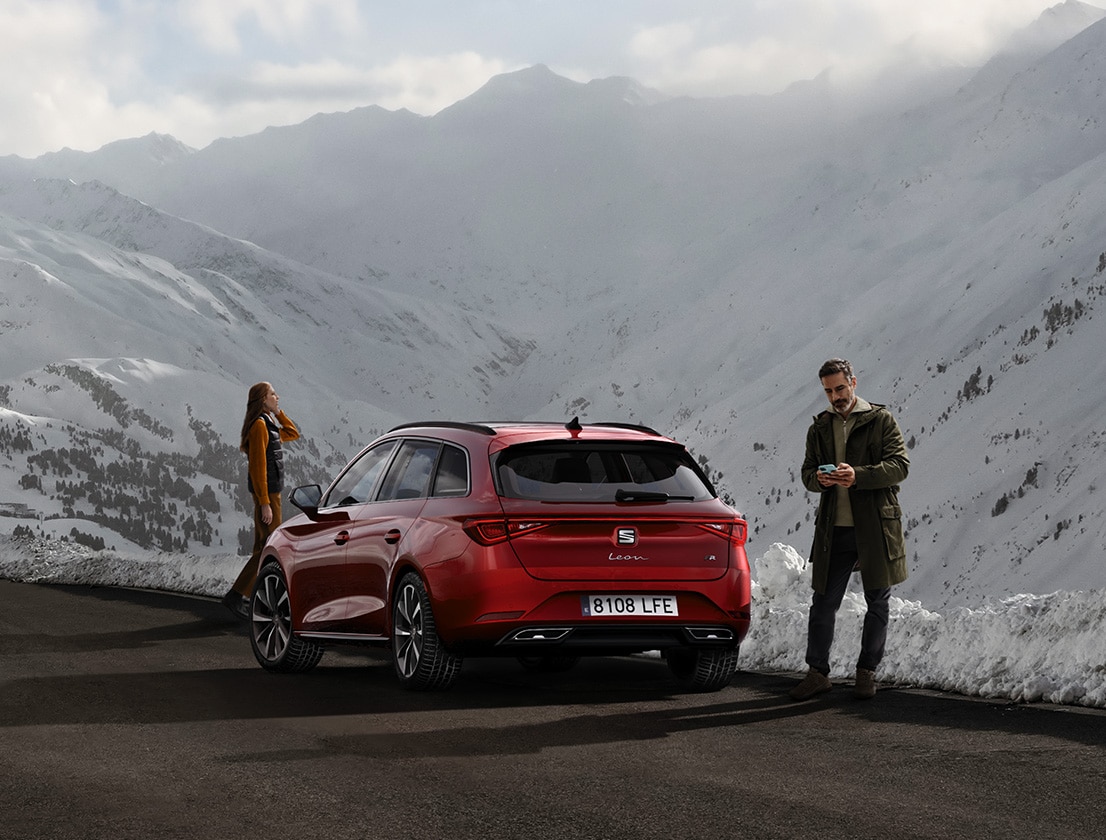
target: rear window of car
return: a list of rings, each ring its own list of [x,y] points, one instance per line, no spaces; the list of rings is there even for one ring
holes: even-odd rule
[[[508,449],[497,456],[495,467],[500,494],[506,497],[536,500],[613,502],[631,493],[662,494],[673,499],[699,501],[715,497],[713,489],[687,451],[676,446],[588,443],[559,443],[555,444],[529,444]]]

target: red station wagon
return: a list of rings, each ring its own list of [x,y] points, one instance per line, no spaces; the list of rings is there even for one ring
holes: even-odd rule
[[[389,645],[400,684],[411,689],[446,689],[456,680],[465,656],[512,656],[532,670],[567,670],[582,656],[661,651],[675,677],[692,690],[711,691],[726,686],[737,669],[738,651],[750,622],[750,575],[745,549],[747,522],[718,498],[708,479],[684,446],[645,427],[626,424],[582,424],[420,422],[394,428],[359,453],[324,492],[318,484],[298,487],[290,499],[303,512],[285,521],[269,538],[251,603],[250,638],[257,661],[269,671],[298,672],[315,667],[329,644]]]

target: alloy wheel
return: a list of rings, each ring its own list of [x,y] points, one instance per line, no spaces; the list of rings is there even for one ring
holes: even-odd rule
[[[287,588],[280,574],[267,574],[262,579],[251,601],[250,619],[251,629],[257,650],[266,659],[275,663],[280,661],[287,650],[291,636],[291,614]]]
[[[292,673],[308,671],[318,664],[324,652],[322,646],[315,642],[298,637],[294,632],[291,614],[291,601],[289,591],[280,566],[273,561],[262,568],[250,602],[250,640],[255,657],[261,666],[267,670],[283,673]]]
[[[444,690],[452,686],[458,676],[463,660],[461,656],[448,650],[439,636],[430,598],[425,585],[417,573],[410,572],[402,578],[397,589],[392,611],[392,648],[395,671],[402,687],[414,690]]]
[[[402,679],[410,679],[415,676],[425,647],[425,632],[421,599],[413,584],[406,581],[398,593],[395,611],[395,625],[393,629],[396,667]]]

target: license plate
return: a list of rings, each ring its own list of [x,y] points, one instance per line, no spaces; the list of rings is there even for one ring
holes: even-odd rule
[[[593,594],[581,597],[583,616],[588,617],[628,616],[657,617],[678,616],[677,595],[598,594]]]

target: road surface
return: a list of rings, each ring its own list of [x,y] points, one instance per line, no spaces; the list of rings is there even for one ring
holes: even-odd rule
[[[243,629],[214,600],[105,588],[41,586],[0,581],[0,838],[162,839],[171,838],[416,838],[422,840],[485,838],[684,840],[691,838],[1106,838],[1106,712],[997,703],[916,690],[883,689],[872,702],[856,701],[845,685],[816,700],[796,704],[785,697],[794,675],[739,673],[729,688],[707,695],[681,694],[662,663],[639,657],[589,659],[569,674],[529,676],[512,660],[468,660],[453,691],[424,695],[399,690],[387,659],[377,652],[329,652],[315,672],[292,676],[269,675],[255,664]]]

